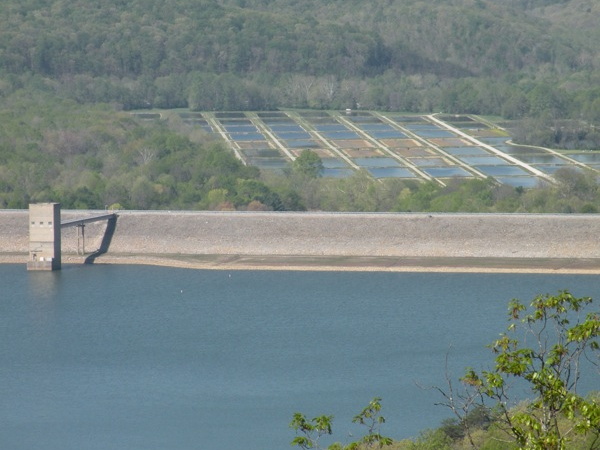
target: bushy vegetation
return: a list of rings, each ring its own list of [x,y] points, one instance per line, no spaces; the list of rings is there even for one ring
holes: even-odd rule
[[[70,100],[62,100],[53,96],[22,90],[10,97],[11,102],[2,110],[0,125],[0,208],[26,208],[29,202],[58,201],[66,208],[92,209],[109,207],[133,209],[245,209],[254,207],[269,209],[297,208],[295,204],[288,205],[260,180],[258,168],[244,166],[218,142],[182,129],[177,133],[177,122],[170,128],[165,124],[146,127],[139,124],[128,114],[118,113],[105,106],[79,105]]]
[[[385,421],[381,415],[380,399],[375,399],[376,411],[368,409],[373,427],[362,441],[350,444],[347,448],[334,443],[328,449],[351,449],[386,448],[398,450],[453,450],[470,449],[493,450],[517,449],[530,450],[571,450],[596,449],[600,447],[600,396],[598,392],[585,396],[579,394],[581,379],[596,380],[598,376],[598,358],[600,350],[600,313],[590,297],[576,297],[566,290],[554,295],[538,295],[528,306],[517,299],[510,300],[508,310],[509,324],[506,331],[489,346],[494,356],[494,367],[479,373],[468,367],[465,376],[460,379],[462,387],[455,387],[449,374],[447,387],[436,387],[444,399],[439,405],[448,407],[455,417],[445,420],[439,428],[426,430],[414,439],[395,442],[381,436],[380,427]],[[296,430],[297,436],[291,444],[305,448],[320,449],[319,438],[332,433],[332,416],[321,416],[309,421],[297,412],[290,426]],[[525,391],[533,398],[519,402]]]
[[[310,210],[344,211],[442,212],[479,212],[496,213],[500,212],[535,213],[551,212],[560,213],[594,213],[600,211],[600,195],[596,174],[565,168],[555,172],[556,184],[547,184],[531,189],[501,185],[492,179],[450,180],[445,187],[433,181],[429,182],[410,181],[395,179],[375,180],[364,172],[358,172],[346,179],[331,179],[306,177],[292,172],[287,178],[274,175],[264,175],[267,184],[277,191],[289,189],[298,193],[301,205]]]
[[[598,431],[576,436],[569,440],[568,445],[539,447],[519,445],[502,424],[496,411],[477,407],[463,419],[470,428],[472,443],[465,434],[463,421],[452,418],[447,419],[437,428],[422,430],[415,438],[393,441],[381,446],[377,444],[370,447],[359,442],[347,445],[354,445],[353,450],[367,450],[371,448],[382,448],[386,450],[504,450],[537,449],[593,450],[598,448]],[[513,414],[525,413],[532,403],[528,401],[523,401],[509,411]],[[318,440],[311,443],[312,447],[306,446],[300,448],[326,448],[330,450],[339,450],[347,448],[338,443],[333,444],[328,447],[320,447]],[[586,402],[596,405],[600,405],[600,393],[594,392],[582,398]],[[573,423],[568,417],[561,417],[557,422],[559,429],[569,429]],[[328,425],[332,425],[333,417],[329,416],[324,416],[313,419],[319,420],[328,419]],[[322,435],[334,433],[330,428]]]
[[[381,426],[385,423],[385,419],[381,412],[381,398],[376,397],[370,401],[368,405],[358,414],[352,420],[352,422],[361,426],[365,432],[364,436],[357,440],[348,444],[337,442],[328,446],[327,450],[366,450],[391,446],[394,440],[381,434]],[[305,415],[297,412],[290,423],[290,427],[295,431],[296,436],[291,443],[292,446],[296,446],[303,449],[322,449],[320,442],[320,438],[333,434],[333,416],[329,415],[323,415],[308,420]]]

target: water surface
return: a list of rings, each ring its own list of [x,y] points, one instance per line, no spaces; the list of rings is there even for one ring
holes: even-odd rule
[[[426,386],[444,386],[446,355],[450,357],[448,370],[458,378],[466,366],[487,367],[491,358],[485,346],[504,329],[507,300],[514,297],[529,299],[536,294],[568,288],[578,295],[599,296],[598,276],[542,275],[207,271],[135,266],[68,266],[56,273],[27,273],[23,265],[0,265],[3,286],[0,302],[0,448],[61,450],[80,449],[224,449],[276,450],[288,448],[293,435],[287,424],[296,410],[309,415],[334,414],[335,439],[348,443],[347,432],[358,433],[349,422],[375,395],[383,397],[383,412],[388,420],[383,433],[398,439],[417,435],[420,429],[437,426],[450,413],[435,404],[441,398]]]

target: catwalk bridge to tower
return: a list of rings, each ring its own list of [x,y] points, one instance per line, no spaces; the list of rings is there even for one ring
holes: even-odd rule
[[[107,220],[107,228],[100,248],[96,254],[105,252],[115,227],[117,215],[113,213],[104,214],[61,222],[61,209],[59,203],[41,203],[39,204],[30,204],[29,211],[29,257],[27,265],[27,270],[59,270],[61,266],[61,232],[62,228],[77,227],[78,231],[77,246],[77,254],[85,255],[85,224]]]

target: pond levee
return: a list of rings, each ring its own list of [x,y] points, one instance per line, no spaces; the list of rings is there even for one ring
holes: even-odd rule
[[[259,257],[264,261],[271,257],[413,258],[489,258],[517,260],[522,259],[577,259],[600,260],[600,215],[508,214],[324,213],[148,211],[118,211],[118,219],[107,254],[97,260],[123,257],[197,256],[208,255]],[[5,262],[26,261],[28,246],[28,212],[24,210],[0,210],[0,258]],[[89,224],[86,229],[86,251],[93,252],[102,244],[106,223]],[[63,256],[77,253],[77,233],[75,229],[62,229]],[[77,211],[67,210],[62,213],[63,220],[97,214],[99,211]]]

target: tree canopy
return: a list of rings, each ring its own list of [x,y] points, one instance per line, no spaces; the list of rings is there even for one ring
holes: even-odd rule
[[[453,391],[443,392],[449,406],[461,419],[472,447],[477,448],[465,415],[477,409],[488,412],[489,416],[494,416],[496,425],[505,433],[507,443],[514,442],[522,449],[567,449],[578,435],[587,437],[589,448],[596,448],[600,442],[600,404],[597,400],[584,397],[579,391],[582,375],[594,379],[593,372],[597,371],[600,353],[600,312],[592,307],[592,299],[588,297],[576,297],[566,290],[554,295],[538,295],[528,306],[515,299],[509,303],[509,325],[506,332],[489,346],[495,357],[493,368],[480,373],[470,368],[461,380],[465,389],[464,393]],[[524,381],[533,398],[523,407],[517,407],[516,396],[511,390],[516,380]]]
[[[583,1],[465,0],[432,3],[419,0],[376,0],[369,3],[339,0],[294,2],[278,0],[158,0],[106,1],[99,7],[81,0],[53,1],[49,2],[6,0],[1,8],[5,20],[0,28],[0,93],[10,93],[24,86],[37,86],[81,103],[112,102],[126,109],[187,107],[198,110],[254,110],[280,107],[355,108],[425,112],[438,111],[532,117],[568,118],[597,123],[600,112],[598,29],[600,8],[584,6]]]
[[[294,175],[282,178],[241,165],[217,141],[186,125],[169,111],[174,108],[197,110],[272,110],[278,108],[356,108],[399,111],[490,114],[520,120],[514,138],[522,143],[574,149],[598,150],[600,144],[600,51],[598,47],[600,8],[580,0],[454,0],[434,3],[420,0],[339,0],[292,2],[285,0],[158,0],[107,1],[97,6],[81,0],[5,0],[0,7],[3,17],[0,33],[0,208],[25,208],[30,201],[57,200],[67,207],[96,208],[116,204],[126,208],[247,209],[308,209],[364,211],[599,212],[600,200],[592,174],[558,174],[559,185],[525,192],[480,181],[450,182],[445,187],[394,180],[375,181],[360,173],[342,181]],[[151,127],[121,112],[134,109],[151,109],[163,118]],[[319,166],[311,153],[298,158],[297,166],[311,158]]]

